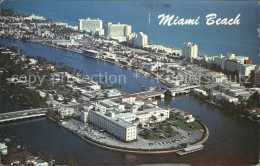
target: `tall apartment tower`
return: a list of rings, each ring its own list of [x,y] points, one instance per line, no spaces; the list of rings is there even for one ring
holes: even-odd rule
[[[148,45],[148,37],[145,33],[141,32],[137,33],[139,34],[133,33],[131,33],[131,34],[127,36],[127,43],[130,44],[135,47],[140,47],[142,48]]]
[[[182,47],[182,56],[183,56],[188,59],[196,59],[198,56],[198,45],[194,43],[188,42],[186,43],[184,43]]]

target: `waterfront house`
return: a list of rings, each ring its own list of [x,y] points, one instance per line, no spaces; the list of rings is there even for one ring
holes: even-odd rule
[[[7,147],[5,143],[0,143],[0,151],[2,155],[6,155],[8,152],[7,151]]]
[[[224,100],[230,103],[231,103],[234,102],[232,103],[238,102],[238,98],[232,97],[223,93],[221,93],[217,95],[217,99],[220,100]]]
[[[192,114],[189,113],[182,110],[176,109],[177,108],[173,109],[172,108],[172,113],[174,113],[178,119],[179,119],[186,123],[194,122],[195,119]]]
[[[199,95],[208,96],[207,92],[201,89],[196,88],[193,90],[194,94]]]
[[[59,115],[63,118],[67,116],[72,116],[74,113],[74,108],[67,108],[69,107],[65,108],[67,107],[61,107],[63,108],[59,108],[58,111]]]
[[[9,156],[8,158],[10,166],[11,165],[24,165],[22,164],[29,165],[36,165],[37,163],[35,159],[35,156],[34,156],[30,153],[26,151],[22,151],[24,152],[20,152],[14,153],[10,155]]]

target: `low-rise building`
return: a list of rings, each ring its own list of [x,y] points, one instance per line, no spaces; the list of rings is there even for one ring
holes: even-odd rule
[[[194,122],[195,120],[195,119],[192,114],[189,113],[182,110],[176,109],[172,109],[172,111],[176,116],[176,117],[186,123]]]
[[[25,165],[36,165],[37,163],[35,159],[35,155],[34,157],[31,153],[24,151],[22,152],[20,152],[14,153],[8,156],[10,166],[11,165],[23,165],[25,162]]]
[[[6,144],[2,143],[0,143],[0,151],[2,155],[6,155],[8,153]]]
[[[235,102],[233,103],[238,102],[239,99],[235,97],[232,97],[223,93],[219,94],[217,96],[218,101],[219,100],[224,100],[230,103]]]
[[[155,123],[165,121],[169,116],[169,110],[162,108],[157,106],[157,102],[149,98],[145,95],[141,94],[136,94],[132,95],[127,95],[116,98],[106,99],[94,102],[89,106],[89,110],[81,113],[81,120],[84,122],[88,122],[104,130],[125,141],[131,141],[136,139],[137,125],[147,126],[151,123]]]
[[[59,108],[58,111],[59,115],[63,118],[67,116],[72,116],[74,113],[74,108],[62,107],[63,108]]]
[[[194,94],[199,95],[208,96],[207,92],[201,89],[196,88],[193,90]]]

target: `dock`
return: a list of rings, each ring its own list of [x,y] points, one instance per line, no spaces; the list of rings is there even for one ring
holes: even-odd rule
[[[187,147],[182,149],[177,152],[176,153],[180,156],[188,155],[189,154],[203,150],[204,146],[201,144],[196,144],[198,145],[187,146]]]

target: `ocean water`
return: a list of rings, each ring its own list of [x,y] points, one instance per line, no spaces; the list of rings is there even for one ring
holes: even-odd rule
[[[165,1],[93,1],[4,1],[1,5],[2,8],[9,8],[22,13],[40,15],[58,21],[67,22],[72,25],[77,25],[78,18],[98,18],[102,19],[104,24],[108,22],[118,22],[132,25],[132,31],[137,32],[142,31],[149,35],[149,42],[161,44],[180,49],[183,43],[189,41],[199,44],[199,53],[207,56],[217,55],[221,53],[225,54],[229,52],[235,53],[239,55],[249,56],[255,63],[260,64],[259,55],[259,40],[257,31],[259,20],[259,6],[257,1],[200,1],[202,2],[186,1],[182,2],[178,1],[173,2]],[[157,18],[159,14],[168,14],[186,18],[196,18],[200,15],[200,24],[196,26],[158,26],[159,19]],[[211,13],[216,13],[219,18],[234,18],[240,13],[240,24],[231,26],[217,25],[207,26],[205,23],[205,16]],[[151,12],[151,24],[148,23],[148,16]]]

